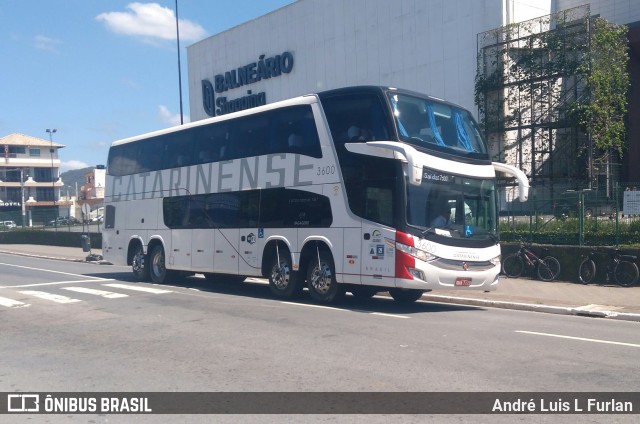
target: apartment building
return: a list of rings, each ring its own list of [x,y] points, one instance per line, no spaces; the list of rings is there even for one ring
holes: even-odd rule
[[[60,178],[60,166],[59,149],[66,147],[52,141],[17,133],[0,138],[0,146],[3,150],[3,156],[0,162],[0,217],[13,220],[19,224],[42,224],[57,217],[60,208],[68,209],[71,203],[68,197],[61,199],[61,188],[65,185]]]

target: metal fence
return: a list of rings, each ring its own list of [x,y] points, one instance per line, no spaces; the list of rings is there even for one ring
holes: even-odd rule
[[[536,243],[563,245],[594,245],[598,246],[615,245],[629,245],[640,244],[640,183],[617,183],[608,194],[602,190],[569,190],[554,197],[536,197],[534,190],[527,203],[514,204],[501,208],[500,225],[501,241],[513,241],[524,239]]]
[[[102,222],[83,222],[64,216],[58,216],[57,211],[52,208],[33,208],[35,209],[25,211],[24,216],[21,210],[17,210],[0,212],[0,231],[10,231],[23,228],[28,229],[55,229],[61,231],[82,231],[83,229],[93,232],[101,232],[102,226]],[[14,222],[17,227],[13,228],[3,224],[7,221]]]

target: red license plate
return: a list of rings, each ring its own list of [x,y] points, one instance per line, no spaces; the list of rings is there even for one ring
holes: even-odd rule
[[[472,279],[468,278],[457,278],[455,282],[455,286],[458,287],[463,287],[470,286],[472,281]]]

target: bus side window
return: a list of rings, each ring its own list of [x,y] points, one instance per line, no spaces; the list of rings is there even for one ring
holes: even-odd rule
[[[104,227],[110,229],[114,228],[115,224],[115,216],[116,210],[115,206],[111,205],[106,205],[105,208],[104,223]]]
[[[195,134],[196,143],[195,152],[195,163],[200,164],[218,161],[223,159],[226,141],[228,137],[228,131],[227,124],[223,123],[217,123],[219,124],[205,126],[193,129],[197,130]]]
[[[321,153],[320,144],[312,112],[309,106],[298,106],[272,112],[274,115],[273,120],[276,126],[271,137],[271,142],[269,148],[269,153],[297,153],[314,157],[321,158]]]

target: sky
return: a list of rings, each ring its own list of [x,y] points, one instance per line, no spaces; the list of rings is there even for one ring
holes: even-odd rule
[[[52,141],[67,146],[60,150],[61,172],[106,163],[109,146],[113,141],[180,124],[180,102],[175,13],[175,0],[136,1],[105,0],[1,0],[0,9],[0,138],[17,132],[49,141],[48,129],[56,129]],[[196,42],[283,7],[295,0],[178,0],[181,71],[184,123],[189,122],[187,47]]]

